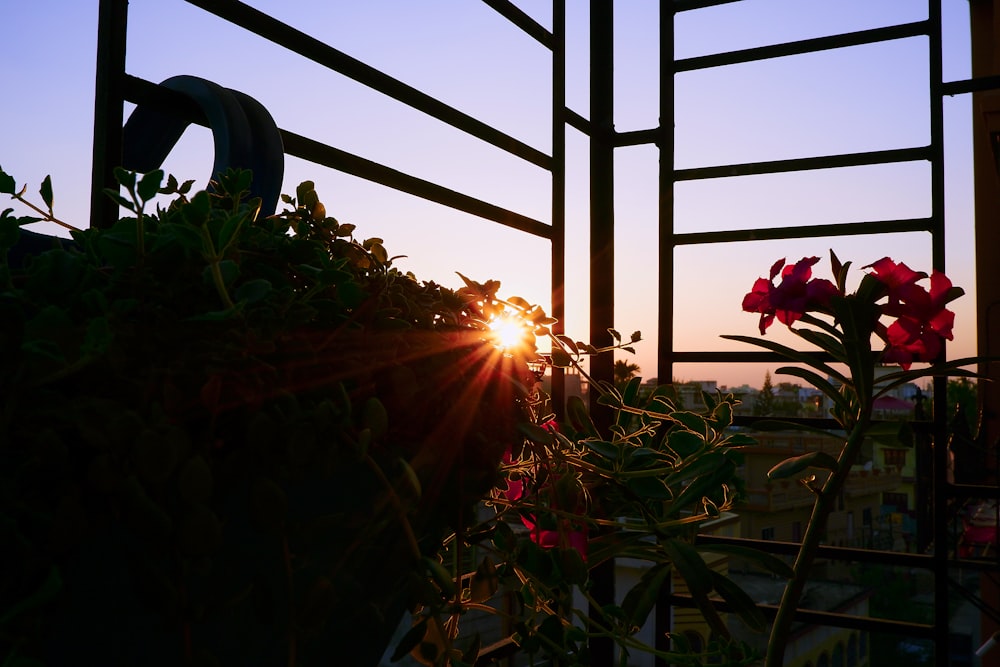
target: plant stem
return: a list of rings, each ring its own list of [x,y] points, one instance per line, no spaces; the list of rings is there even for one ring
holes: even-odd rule
[[[235,305],[230,296],[221,272],[220,263],[222,258],[220,254],[216,252],[211,235],[206,225],[201,227],[203,237],[206,249],[205,256],[209,263],[214,285],[226,309],[232,309]]]
[[[44,220],[61,226],[71,231],[82,231],[82,230],[68,223],[62,221],[45,211],[34,205],[22,197],[16,194],[15,193],[12,197],[34,211],[43,216]]]
[[[839,458],[837,470],[832,473],[817,495],[809,522],[793,567],[793,576],[786,584],[770,634],[765,661],[765,667],[783,667],[784,654],[793,619],[809,576],[809,571],[825,534],[828,519],[831,514],[866,434],[870,418],[869,414],[863,414],[850,433]]]

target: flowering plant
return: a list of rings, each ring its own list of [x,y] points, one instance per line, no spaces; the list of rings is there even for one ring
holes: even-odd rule
[[[601,349],[551,332],[552,321],[541,309],[516,298],[498,300],[496,283],[483,285],[467,280],[467,286],[490,311],[503,309],[524,323],[530,332],[530,349],[510,352],[531,358],[537,375],[527,379],[524,405],[532,419],[521,427],[525,439],[511,444],[480,522],[446,542],[447,548],[426,563],[438,594],[425,593],[413,617],[413,626],[395,649],[398,658],[410,651],[422,664],[455,666],[498,658],[516,650],[565,665],[592,664],[591,641],[604,639],[616,647],[624,663],[633,652],[650,653],[671,664],[700,664],[705,653],[691,651],[681,633],[671,637],[670,650],[648,645],[636,636],[675,576],[684,581],[714,640],[703,648],[709,656],[735,665],[754,660],[748,648],[731,639],[728,625],[708,597],[718,593],[750,627],[762,630],[766,622],[752,600],[703,555],[705,551],[744,558],[782,576],[791,575],[786,563],[772,556],[740,547],[695,545],[693,539],[699,524],[722,517],[744,493],[737,469],[750,437],[730,431],[736,399],[731,395],[704,395],[706,412],[683,410],[671,387],[644,388],[639,377],[620,387],[590,379],[580,363],[583,356],[630,348],[641,337],[637,331],[629,340],[612,331],[617,344]],[[614,414],[611,425],[596,425],[580,397],[569,397],[564,417],[557,424],[549,397],[542,389],[541,378],[547,365],[575,366]],[[596,570],[611,567],[619,557],[639,561],[643,574],[618,602],[604,598],[596,583]],[[485,648],[461,630],[484,616],[498,620],[506,630],[502,640]],[[545,337],[553,343],[550,354],[534,356],[534,340]]]
[[[929,277],[929,289],[919,283],[929,276],[887,257],[870,264],[856,291],[848,295],[845,285],[850,262],[842,263],[831,250],[833,281],[812,277],[812,268],[820,259],[812,256],[787,266],[783,258],[772,265],[769,278],[759,278],[743,300],[743,310],[760,314],[759,329],[763,335],[775,319],[787,326],[790,331],[825,354],[818,356],[761,338],[731,335],[722,336],[777,352],[786,359],[805,365],[779,368],[776,372],[807,380],[833,402],[831,414],[847,435],[838,457],[818,451],[783,460],[768,472],[769,480],[796,477],[815,494],[814,507],[793,568],[794,573],[784,590],[768,643],[766,667],[782,666],[787,637],[815,555],[825,532],[828,519],[865,438],[874,432],[873,407],[875,400],[898,386],[923,377],[945,375],[975,377],[976,373],[960,368],[976,362],[971,358],[943,362],[944,341],[953,339],[954,313],[945,306],[964,293],[943,274],[935,270]],[[881,376],[876,387],[875,367],[897,363],[901,370]],[[882,350],[872,350],[873,337],[883,342]],[[912,364],[922,362],[932,365],[913,370]],[[887,324],[882,317],[894,318]]]

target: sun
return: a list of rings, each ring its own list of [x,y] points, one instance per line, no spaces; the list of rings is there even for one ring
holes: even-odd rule
[[[495,345],[500,348],[506,350],[522,347],[527,344],[529,337],[529,330],[522,320],[508,313],[504,313],[493,318],[488,324]]]

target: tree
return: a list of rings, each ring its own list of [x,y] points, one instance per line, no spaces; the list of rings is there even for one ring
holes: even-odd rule
[[[628,362],[621,360],[617,360],[614,364],[614,379],[616,385],[624,384],[636,376],[642,370],[637,364]]]
[[[761,389],[754,398],[753,411],[753,416],[769,416],[773,414],[775,401],[775,397],[770,372],[766,371],[763,385]]]

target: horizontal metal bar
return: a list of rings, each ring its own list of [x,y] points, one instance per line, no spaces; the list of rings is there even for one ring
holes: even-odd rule
[[[924,554],[820,545],[817,552],[817,557],[841,561],[851,561],[885,565],[896,565],[904,567],[927,569],[934,568],[933,556]],[[710,546],[714,544],[746,547],[769,553],[784,555],[797,555],[801,547],[800,543],[771,540],[761,540],[705,534],[697,534],[696,543],[700,546]]]
[[[552,227],[539,221],[352,154],[286,130],[280,129],[286,153],[319,164],[431,201],[484,218],[533,235],[548,239],[552,238]],[[126,75],[124,89],[125,99],[136,104],[151,104],[162,110],[178,114],[195,124],[207,126],[207,121],[200,109],[185,96],[134,76]]]
[[[925,20],[916,22],[784,43],[734,51],[675,60],[674,65],[674,72],[690,71],[803,54],[925,35],[929,33],[930,22]]]
[[[616,133],[614,136],[614,143],[615,147],[622,147],[649,144],[658,145],[661,137],[661,132],[660,128],[654,128],[650,129]]]
[[[979,498],[1000,498],[1000,486],[993,485],[955,484],[947,484],[947,490],[950,497],[956,497],[969,496]]]
[[[286,153],[292,155],[441,204],[457,210],[463,211],[545,239],[552,239],[552,228],[545,223],[441,186],[294,133],[281,130]]]
[[[776,352],[758,351],[741,352],[737,351],[672,351],[669,356],[674,363],[723,363],[727,362],[738,363],[748,363],[787,362],[788,358]],[[819,352],[801,352],[822,360],[828,359],[828,355]]]
[[[513,3],[508,0],[481,0],[524,32],[549,49],[553,49],[554,39],[552,33],[546,29]]]
[[[187,2],[271,41],[405,104],[551,172],[553,161],[550,156],[352,57],[280,21],[237,0],[184,0]]]
[[[729,4],[735,2],[739,2],[742,0],[674,0],[672,7],[673,12],[677,13],[710,7],[725,4]]]
[[[591,136],[592,132],[590,120],[588,120],[580,114],[567,107],[564,110],[566,123],[573,127],[587,136]]]
[[[835,223],[819,225],[783,227],[775,228],[760,228],[741,230],[726,230],[677,234],[673,236],[673,243],[677,246],[726,242],[742,242],[764,240],[776,240],[796,238],[812,238],[926,231],[932,231],[933,221],[929,218],[847,223]]]
[[[908,148],[811,157],[683,169],[674,170],[674,181],[695,180],[813,170],[928,160],[932,157],[931,146]]]
[[[942,95],[953,95],[992,90],[1000,88],[1000,76],[987,76],[942,83],[938,92]]]
[[[879,633],[899,634],[916,638],[933,638],[934,626],[932,625],[878,618],[857,616],[832,612],[798,608],[793,616],[796,621],[816,625],[847,628]],[[696,606],[691,595],[672,594],[666,598],[673,605],[688,607]],[[777,613],[778,605],[766,604],[757,604],[756,607],[769,618],[773,618]],[[725,601],[712,599],[711,602],[716,609],[725,612],[735,612],[734,608]]]

